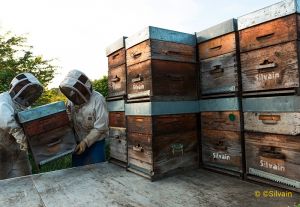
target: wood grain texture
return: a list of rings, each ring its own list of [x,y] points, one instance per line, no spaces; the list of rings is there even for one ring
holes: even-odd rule
[[[126,52],[125,48],[123,48],[113,53],[108,56],[108,65],[109,69],[111,69],[126,63]]]
[[[75,137],[73,129],[69,126],[67,125],[62,127],[33,136],[28,136],[27,138],[34,160],[37,165],[46,163],[47,162],[55,158],[59,158],[60,156],[65,155],[66,152],[70,152],[74,150],[76,145]]]
[[[110,157],[124,162],[127,162],[127,146],[126,129],[124,128],[120,128],[110,127],[109,136],[109,141],[110,153]]]
[[[127,84],[126,77],[126,67],[125,63],[114,68],[109,69],[108,72],[108,97],[112,97],[124,95],[126,94],[126,82]]]
[[[128,95],[131,94],[135,94],[146,91],[150,91],[152,94],[152,73],[151,60],[149,60],[130,66],[127,67],[127,91]]]
[[[168,61],[156,60],[152,60],[153,90],[153,94],[155,100],[171,101],[188,100],[197,100],[197,68],[196,64],[190,63],[184,63]],[[155,97],[160,97],[156,99]]]
[[[298,51],[298,41],[292,41],[294,42],[285,43],[261,49],[244,53],[241,54],[241,60],[242,80],[243,92],[259,91],[264,90],[285,89],[295,87],[299,87],[299,74]]]
[[[189,131],[185,131],[184,129],[182,133],[166,134],[162,135],[153,137],[153,151],[154,171],[154,175],[158,174],[162,174],[179,168],[183,168],[193,166],[197,167],[198,163],[198,151],[197,134],[197,130]],[[182,150],[174,150],[172,147],[173,144],[179,144],[183,145]]]
[[[152,117],[148,116],[126,116],[127,120],[127,128],[128,132],[132,132],[146,134],[152,134]]]
[[[279,113],[253,112],[244,112],[244,124],[245,130],[253,132],[259,132],[272,133],[290,135],[296,135],[300,134],[300,113],[295,112]]]
[[[109,112],[109,126],[114,127],[118,127],[125,128],[126,126],[126,121],[125,112]]]
[[[156,116],[152,116],[153,124],[153,134],[156,135],[170,134],[181,133],[187,131],[195,131],[197,128],[197,118],[196,114],[183,114],[179,115],[168,115],[160,116],[162,115]]]
[[[238,111],[227,111],[225,112],[202,112],[201,115],[201,126],[202,130],[207,129],[213,130],[232,131],[239,131],[241,130],[240,125],[240,112]],[[229,119],[232,118],[232,120]]]
[[[197,119],[196,114],[182,114],[178,115],[168,115],[146,116],[126,116],[127,118],[128,132],[132,132],[144,134],[162,135],[165,134],[172,134],[186,131],[195,130],[197,129]]]
[[[198,55],[199,60],[201,60],[209,58],[214,57],[228,53],[236,51],[236,43],[235,32],[233,32],[211,40],[198,44],[199,56]]]
[[[221,168],[235,171],[240,172],[242,171],[242,154],[241,137],[239,132],[230,131],[212,130],[203,129],[201,133],[202,153],[202,157],[204,165],[205,164],[216,166]]]
[[[26,135],[30,137],[44,133],[45,133],[60,127],[66,126],[69,124],[69,120],[66,112],[65,111],[56,114],[31,121],[23,124],[23,128]]]
[[[151,165],[153,164],[152,155],[152,135],[145,134],[133,133],[129,132],[127,136],[128,136],[128,163],[130,164],[132,159],[136,160],[141,161],[141,165],[136,165],[142,168],[144,168],[143,164],[146,163],[147,165]],[[135,165],[137,164],[135,163],[131,163]]]
[[[227,54],[216,57],[211,58],[204,60],[202,60],[200,65],[201,69],[201,91],[202,95],[214,94],[219,93],[223,93],[234,92],[238,90],[238,69],[237,65],[236,52],[232,52]]]
[[[299,175],[300,167],[300,136],[292,136],[273,134],[261,133],[245,132],[246,148],[246,161],[247,171],[249,171],[249,168],[253,168],[295,180],[300,181],[300,173]]]
[[[191,100],[197,100],[197,68],[196,64],[190,63],[184,63],[171,61],[155,60],[147,60],[147,61],[133,65],[128,67],[127,72],[127,87],[128,97],[144,92],[149,91],[148,98],[150,93],[150,95],[153,100],[160,101],[168,101]]]
[[[297,28],[297,21],[299,21],[299,15],[292,15],[284,17],[252,27],[247,28],[239,32],[240,38],[240,51],[245,52],[264,47],[278,44],[291,41],[296,40],[299,33],[299,28]]]
[[[183,62],[188,62],[195,63],[196,61],[196,51],[195,47],[188,45],[171,42],[162,41],[154,40],[147,40],[135,46],[128,49],[127,50],[127,64],[128,66],[145,61],[150,59],[165,60]]]

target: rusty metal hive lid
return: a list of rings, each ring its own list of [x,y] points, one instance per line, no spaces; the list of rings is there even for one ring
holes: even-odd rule
[[[197,43],[199,43],[215,38],[232,32],[237,31],[237,19],[231,19],[221,23],[199,32],[196,33],[197,41]]]
[[[295,13],[299,13],[300,9],[300,0],[286,0],[279,2],[256,11],[249,13],[238,18],[238,30],[240,30],[257,25],[262,23],[282,17]]]
[[[106,56],[108,56],[113,53],[123,48],[125,48],[125,39],[128,37],[124,36],[123,36],[113,43],[106,48]]]
[[[151,39],[162,41],[172,42],[194,46],[196,45],[196,38],[194,34],[190,34],[171,30],[159,28],[157,27],[149,26],[129,37],[125,40],[125,43],[126,49],[130,48],[146,40]]]
[[[41,106],[23,111],[18,113],[17,115],[20,123],[24,123],[28,122],[44,117],[57,113],[61,112],[66,111],[65,103],[62,101],[58,101],[60,102],[56,102]]]

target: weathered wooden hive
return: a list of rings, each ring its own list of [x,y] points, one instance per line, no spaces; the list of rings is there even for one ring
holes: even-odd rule
[[[75,148],[76,144],[74,132],[70,125],[70,122],[67,114],[65,105],[63,101],[60,101],[20,112],[17,115],[18,119],[22,126],[27,137],[30,148],[33,155],[34,160],[37,166],[45,164],[53,160],[63,156],[67,154],[72,153]]]
[[[163,29],[150,26],[126,39],[126,45],[127,81],[127,93],[128,102],[147,101],[168,101],[191,100],[197,100],[197,77],[196,54],[196,40],[195,35]]]
[[[247,95],[286,94],[298,94],[299,84],[299,23],[299,0],[286,0],[238,18],[238,25],[240,40],[241,64],[243,88],[243,95]]]
[[[229,20],[197,33],[198,55],[198,59],[200,63],[200,89],[202,98],[207,97],[237,96],[240,89],[240,73],[239,50],[239,45],[236,19],[231,19]]]
[[[128,170],[137,173],[153,180],[178,171],[190,168],[197,168],[199,163],[198,158],[198,147],[197,122],[198,102],[196,101],[183,101],[179,102],[154,102],[134,103],[126,104],[125,107],[128,129]]]
[[[126,37],[123,37],[118,40],[106,48],[106,54],[108,58],[108,95],[107,100],[112,100],[123,99],[126,95],[126,83],[127,85],[126,76],[126,58],[125,41]]]

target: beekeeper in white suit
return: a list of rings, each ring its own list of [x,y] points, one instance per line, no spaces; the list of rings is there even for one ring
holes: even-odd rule
[[[73,166],[79,166],[101,162],[105,162],[105,139],[108,135],[108,113],[105,98],[98,92],[93,90],[91,82],[84,73],[78,70],[71,70],[59,86],[62,93],[68,98],[67,109],[73,124],[76,133],[77,145],[72,157],[72,162]]]
[[[23,73],[16,76],[12,81],[10,85],[9,91],[0,94],[0,179],[4,179],[9,178],[31,174],[31,169],[28,157],[27,146],[27,141],[23,131],[21,127],[17,122],[15,118],[17,113],[27,108],[37,100],[41,95],[43,91],[43,87],[36,77],[30,73]]]

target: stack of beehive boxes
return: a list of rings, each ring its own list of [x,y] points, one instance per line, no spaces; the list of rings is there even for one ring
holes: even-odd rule
[[[110,161],[115,163],[126,168],[127,164],[127,145],[126,128],[125,109],[126,89],[127,85],[126,76],[126,58],[125,41],[126,37],[122,37],[114,43],[109,46],[106,50],[106,54],[108,58],[108,93],[107,102],[109,113],[109,119],[110,135],[108,140],[110,148]]]
[[[246,174],[247,178],[267,182],[274,181],[277,183],[283,184],[282,187],[291,186],[293,190],[300,189],[300,147],[299,114],[300,98],[298,95],[299,83],[299,14],[299,1],[293,0],[287,0],[246,15],[238,18],[238,24],[240,39],[241,63],[243,86],[243,102],[245,127],[246,157]]]
[[[125,111],[128,129],[128,170],[149,178],[153,180],[181,169],[192,168],[197,168],[198,164],[197,125],[197,113],[198,109],[197,94],[196,40],[194,35],[169,30],[153,27],[148,27],[126,39],[127,87],[127,99],[128,104],[125,105]]]
[[[236,19],[232,19],[197,33],[198,53],[198,59],[200,63],[200,93],[201,131],[202,156],[203,166],[207,168],[239,176],[242,176],[243,170],[243,155],[242,122],[240,91],[240,69],[237,24]]]

